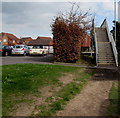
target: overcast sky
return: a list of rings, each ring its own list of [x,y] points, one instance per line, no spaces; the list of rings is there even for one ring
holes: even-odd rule
[[[50,26],[55,15],[56,16],[61,10],[61,12],[65,12],[69,10],[71,6],[71,5],[68,0],[67,2],[52,1],[45,0],[45,2],[40,2],[42,1],[35,0],[36,2],[25,0],[22,3],[22,0],[3,0],[2,3],[2,8],[0,11],[0,15],[2,15],[2,20],[1,18],[2,26],[2,32],[7,32],[15,34],[18,37],[22,37],[29,36],[33,38],[37,38],[37,36],[48,36],[52,37],[51,30]],[[108,19],[110,28],[112,27],[112,22],[114,18],[114,3],[112,0],[108,0],[105,2],[97,0],[96,1],[98,2],[92,2],[84,0],[84,2],[81,2],[80,5],[81,10],[85,11],[89,9],[90,8],[91,10],[89,11],[93,14],[95,14],[96,24],[97,25],[99,26],[106,17]],[[1,3],[0,5],[1,7]]]

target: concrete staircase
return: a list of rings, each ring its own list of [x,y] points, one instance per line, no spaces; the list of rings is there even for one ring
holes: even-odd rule
[[[116,65],[115,62],[114,54],[113,53],[111,44],[108,39],[107,32],[105,28],[95,28],[97,40],[97,46],[98,50],[97,61],[98,66],[115,66]]]

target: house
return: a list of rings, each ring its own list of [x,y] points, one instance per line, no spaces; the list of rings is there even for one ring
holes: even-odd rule
[[[20,38],[19,44],[20,43],[21,44],[28,45],[29,41],[34,39],[30,38],[32,37],[24,37]]]
[[[19,44],[19,38],[18,38],[14,35],[10,33],[6,33],[2,32],[1,34],[0,32],[0,41],[2,45],[7,45],[11,46]]]
[[[91,57],[94,53],[95,55],[94,43],[92,39],[91,39],[89,35],[84,34],[83,40],[81,46],[81,53],[87,55],[91,55]]]
[[[85,34],[81,45],[82,52],[83,51],[89,51],[89,50],[91,46],[91,41],[90,36],[86,35]]]
[[[44,46],[42,47],[48,49],[48,51],[49,53],[53,53],[53,41],[51,37],[37,37],[37,39],[35,40],[30,40],[28,44],[28,46],[36,46],[34,45]]]

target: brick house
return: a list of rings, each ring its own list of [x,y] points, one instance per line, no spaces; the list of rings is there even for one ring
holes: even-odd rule
[[[28,43],[32,40],[34,40],[30,37],[24,37],[20,38],[20,39],[19,43],[22,44],[28,45]]]
[[[82,52],[89,51],[91,46],[91,41],[90,36],[86,35],[85,34],[81,45],[81,50]]]
[[[81,45],[81,53],[85,55],[89,55],[93,56],[95,53],[95,49],[94,44],[95,46],[94,42],[95,41],[91,39],[90,36],[85,34],[83,38],[83,41]]]
[[[4,32],[0,33],[0,41],[2,45],[7,45],[11,46],[19,44],[19,38],[18,38],[14,35],[9,33],[5,33]]]

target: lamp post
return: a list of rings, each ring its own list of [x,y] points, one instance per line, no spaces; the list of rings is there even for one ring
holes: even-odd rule
[[[116,44],[116,0],[114,2],[114,15],[115,27],[115,46]]]
[[[120,22],[120,0],[118,3],[118,22]]]

